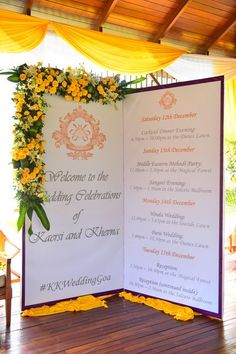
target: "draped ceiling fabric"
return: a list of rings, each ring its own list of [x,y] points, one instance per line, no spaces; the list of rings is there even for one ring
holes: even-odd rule
[[[47,31],[49,25],[54,29],[56,33],[73,46],[86,57],[100,66],[118,73],[141,74],[145,74],[159,70],[170,64],[184,53],[185,51],[167,46],[149,42],[125,38],[117,36],[61,24],[51,21],[35,18],[4,10],[0,10],[0,51],[14,53],[27,51],[36,47],[43,39]]]
[[[185,54],[175,62],[171,64],[165,69],[167,72],[178,80],[183,81],[191,80],[209,77],[224,75],[226,80],[236,77],[236,59],[231,58],[217,57],[202,55]]]
[[[228,80],[226,81],[225,88],[225,103],[226,101],[225,110],[225,135],[226,139],[233,141],[235,141],[236,139],[236,76],[234,79]]]
[[[227,58],[219,57],[215,57],[200,55],[193,55],[187,54],[184,55],[165,69],[167,72],[178,80],[183,81],[205,78],[208,77],[224,75],[225,79],[225,127],[224,125],[225,135],[226,139],[232,140],[236,140],[236,59]]]
[[[61,37],[86,57],[99,66],[113,71],[118,73],[139,74],[146,74],[164,69],[178,80],[182,81],[220,75],[224,75],[226,80],[226,87],[225,91],[226,99],[226,123],[225,125],[226,137],[235,139],[236,133],[236,59],[224,58],[218,58],[209,56],[184,54],[187,52],[172,47],[144,41],[125,38],[99,32],[62,24],[47,20],[35,18],[5,10],[0,10],[0,52],[16,53],[29,51],[38,46],[42,41],[47,32],[49,25]]]
[[[45,20],[34,18],[8,11],[0,10],[0,52],[14,53],[18,53],[31,50],[38,46],[44,38],[46,34],[48,27],[49,21]]]

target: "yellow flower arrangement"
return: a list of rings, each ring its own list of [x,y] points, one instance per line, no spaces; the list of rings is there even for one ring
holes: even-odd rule
[[[47,105],[45,94],[58,95],[63,97],[68,101],[87,103],[91,101],[103,104],[115,104],[116,101],[122,100],[131,89],[126,87],[129,84],[140,82],[144,79],[142,78],[128,83],[124,81],[120,82],[119,76],[100,78],[91,73],[86,72],[82,66],[74,69],[68,67],[65,71],[55,68],[47,67],[43,67],[41,63],[29,66],[26,64],[21,65],[8,72],[0,73],[9,75],[7,79],[18,84],[13,99],[16,111],[14,118],[15,122],[13,132],[14,136],[14,140],[12,152],[12,162],[15,170],[14,177],[14,186],[16,190],[16,197],[19,202],[19,217],[17,222],[18,230],[20,230],[24,224],[26,215],[32,220],[33,211],[35,211],[41,221],[43,226],[48,230],[50,229],[50,224],[43,206],[44,202],[47,201],[47,194],[44,186],[45,180],[44,163],[43,159],[45,142],[42,133]],[[32,227],[27,231],[32,234]]]

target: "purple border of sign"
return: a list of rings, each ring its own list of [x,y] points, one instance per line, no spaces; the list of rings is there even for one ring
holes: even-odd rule
[[[223,156],[224,138],[224,76],[218,76],[217,77],[195,80],[177,83],[168,84],[152,87],[136,89],[134,93],[157,90],[167,88],[199,84],[203,84],[209,82],[219,81],[221,84],[221,92],[220,115],[220,164],[219,187],[219,199],[220,203],[219,208],[219,277],[218,300],[218,312],[214,313],[197,308],[191,308],[194,310],[200,312],[205,315],[209,316],[213,316],[217,318],[222,319],[223,315],[223,172],[224,160]],[[34,307],[39,307],[46,304],[45,303],[27,306],[25,306],[25,238],[26,232],[24,226],[22,234],[22,303],[22,310]],[[109,294],[114,294],[124,290],[130,291],[127,289],[116,289],[114,290],[108,291],[100,293],[96,293],[92,295],[99,296]],[[55,301],[47,302],[46,305],[52,305],[58,302],[66,299],[63,299]],[[132,293],[140,295],[145,295],[144,293],[140,294],[132,291]],[[181,303],[177,304],[185,305]]]

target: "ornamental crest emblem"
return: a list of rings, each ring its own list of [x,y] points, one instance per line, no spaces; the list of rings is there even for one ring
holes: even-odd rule
[[[168,91],[166,91],[161,98],[159,102],[160,105],[163,106],[164,109],[170,109],[175,105],[177,101],[174,94],[172,92]]]
[[[97,146],[100,150],[103,149],[106,138],[105,134],[100,132],[100,122],[96,119],[84,109],[80,105],[71,112],[67,114],[59,119],[60,123],[59,128],[61,129],[53,132],[52,137],[55,141],[56,148],[60,148],[64,144],[69,151],[66,155],[74,160],[86,160],[93,156],[92,150]]]

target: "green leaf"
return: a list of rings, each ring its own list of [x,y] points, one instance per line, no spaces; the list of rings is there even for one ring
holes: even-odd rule
[[[125,87],[129,85],[137,84],[142,82],[147,79],[145,77],[141,77],[139,78],[138,78],[128,82],[120,82],[122,83],[118,86],[121,87]]]
[[[15,74],[15,71],[8,71],[4,72],[0,72],[0,75],[11,75]]]
[[[33,207],[42,224],[46,230],[50,230],[50,223],[48,219],[45,211],[41,204],[37,203],[34,203]]]
[[[27,210],[27,214],[30,221],[30,225],[28,229],[28,234],[31,236],[33,233],[32,226],[32,222],[33,208],[31,207]]]
[[[17,168],[18,169],[21,165],[20,161],[12,160],[12,163],[15,170]]]
[[[25,217],[28,209],[29,207],[28,205],[21,201],[20,204],[19,210],[19,214],[17,222],[17,230],[20,231],[23,226],[25,221]]]
[[[14,74],[12,75],[10,75],[7,79],[12,82],[19,82],[20,80],[18,76]]]
[[[23,168],[25,168],[29,166],[29,163],[27,159],[26,158],[20,161],[20,166]]]
[[[126,94],[132,93],[136,90],[134,88],[126,88],[123,90],[124,94]]]

